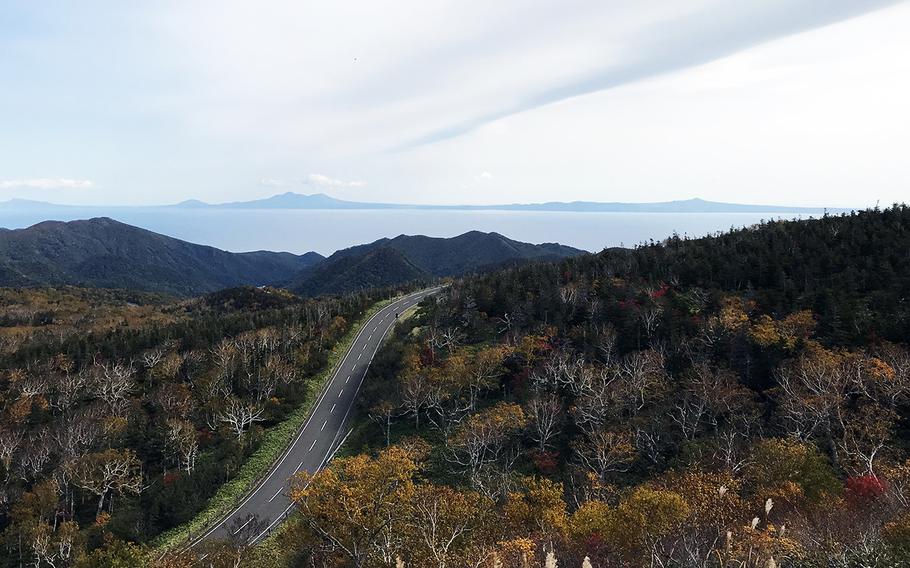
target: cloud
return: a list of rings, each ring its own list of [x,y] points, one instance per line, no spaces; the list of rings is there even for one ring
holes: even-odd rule
[[[395,152],[456,138],[499,120],[576,97],[614,88],[708,63],[768,42],[860,16],[867,13],[901,3],[907,0],[870,0],[866,2],[854,2],[850,0],[831,0],[822,11],[815,0],[772,0],[749,4],[708,2],[703,7],[683,14],[673,14],[668,10],[668,17],[663,21],[654,22],[637,30],[640,37],[648,38],[645,42],[631,38],[626,41],[626,56],[548,83],[540,83],[515,93],[511,100],[499,101],[487,109],[434,129],[402,145],[392,146],[390,150]]]
[[[366,186],[366,183],[362,181],[347,181],[334,178],[321,174],[309,174],[304,183],[323,187],[344,188],[357,188]]]
[[[484,180],[488,180],[493,179],[494,176],[489,172],[487,171],[483,171],[478,177],[479,179]]]
[[[260,181],[260,185],[271,187],[284,187],[288,185],[284,180],[272,178],[261,178]]]
[[[93,187],[94,183],[90,180],[81,180],[62,178],[34,178],[31,179],[0,180],[0,189],[24,188],[39,189],[87,189]]]

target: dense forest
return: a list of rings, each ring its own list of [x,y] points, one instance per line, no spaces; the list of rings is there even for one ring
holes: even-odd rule
[[[329,351],[377,298],[361,295],[306,301],[281,290],[246,288],[227,290],[187,302],[133,292],[67,288],[0,291],[0,566],[145,566],[150,558],[141,546],[166,530],[189,520],[226,481],[230,480],[259,445],[264,430],[281,421],[322,387],[312,379],[327,366]]]
[[[700,239],[673,238],[623,250],[513,268],[456,282],[401,324],[374,362],[361,397],[361,424],[347,444],[348,453],[323,472],[294,481],[298,515],[274,548],[282,552],[249,564],[303,566],[649,567],[902,566],[910,563],[910,450],[906,435],[910,413],[910,306],[910,207],[896,207],[798,222],[774,222]]]

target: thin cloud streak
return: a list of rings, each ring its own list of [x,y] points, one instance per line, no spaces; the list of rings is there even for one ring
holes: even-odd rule
[[[62,178],[37,178],[33,179],[0,180],[0,189],[26,188],[31,189],[87,189],[93,187],[94,183],[90,180],[81,180]]]
[[[351,181],[347,181],[333,178],[323,174],[309,174],[305,182],[304,183],[323,187],[344,188],[358,188],[366,186],[365,182],[357,180]]]
[[[832,0],[821,9],[817,0],[777,0],[770,9],[765,3],[758,7],[737,3],[726,4],[721,12],[710,16],[703,13],[691,14],[685,19],[665,22],[644,34],[648,38],[659,37],[665,39],[629,61],[604,68],[561,85],[529,94],[514,104],[432,132],[403,144],[391,147],[388,152],[395,153],[459,137],[498,120],[565,100],[605,90],[708,63],[774,40],[846,20],[902,3],[907,0],[871,0],[860,2],[849,0]]]

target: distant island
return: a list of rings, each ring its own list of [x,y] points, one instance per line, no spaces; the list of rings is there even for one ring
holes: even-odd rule
[[[267,198],[255,200],[212,204],[193,199],[172,205],[158,206],[102,206],[107,209],[143,209],[147,208],[186,209],[235,209],[368,210],[410,209],[423,210],[581,212],[689,213],[771,213],[780,212],[814,214],[849,211],[849,208],[802,207],[779,205],[763,205],[716,202],[695,198],[684,200],[636,203],[584,201],[486,205],[438,205],[379,203],[341,200],[322,193],[306,194],[288,192]],[[88,205],[71,206],[19,199],[15,199],[0,203],[0,207],[8,209],[55,209],[82,208],[93,209],[103,207]]]

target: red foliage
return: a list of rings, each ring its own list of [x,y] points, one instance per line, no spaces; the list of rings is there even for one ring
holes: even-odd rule
[[[556,472],[558,465],[558,452],[545,451],[541,452],[537,451],[532,454],[532,460],[540,473],[546,475],[550,475]]]
[[[165,486],[169,486],[176,482],[180,478],[180,474],[176,472],[166,472],[163,477],[163,482]]]
[[[669,285],[664,283],[659,289],[651,293],[650,296],[653,298],[659,298],[665,296],[670,289]]]
[[[606,565],[610,558],[612,550],[600,535],[594,534],[585,540],[583,547],[585,556],[586,554],[596,566]]]
[[[429,366],[433,363],[435,359],[435,355],[431,346],[424,346],[420,353],[420,361],[422,366]]]
[[[886,481],[872,474],[850,477],[846,481],[846,494],[848,501],[859,504],[868,503],[875,500],[884,494],[888,488]]]
[[[519,372],[513,374],[510,378],[510,386],[513,391],[524,391],[529,379],[530,373],[530,369],[526,368],[522,368]]]

